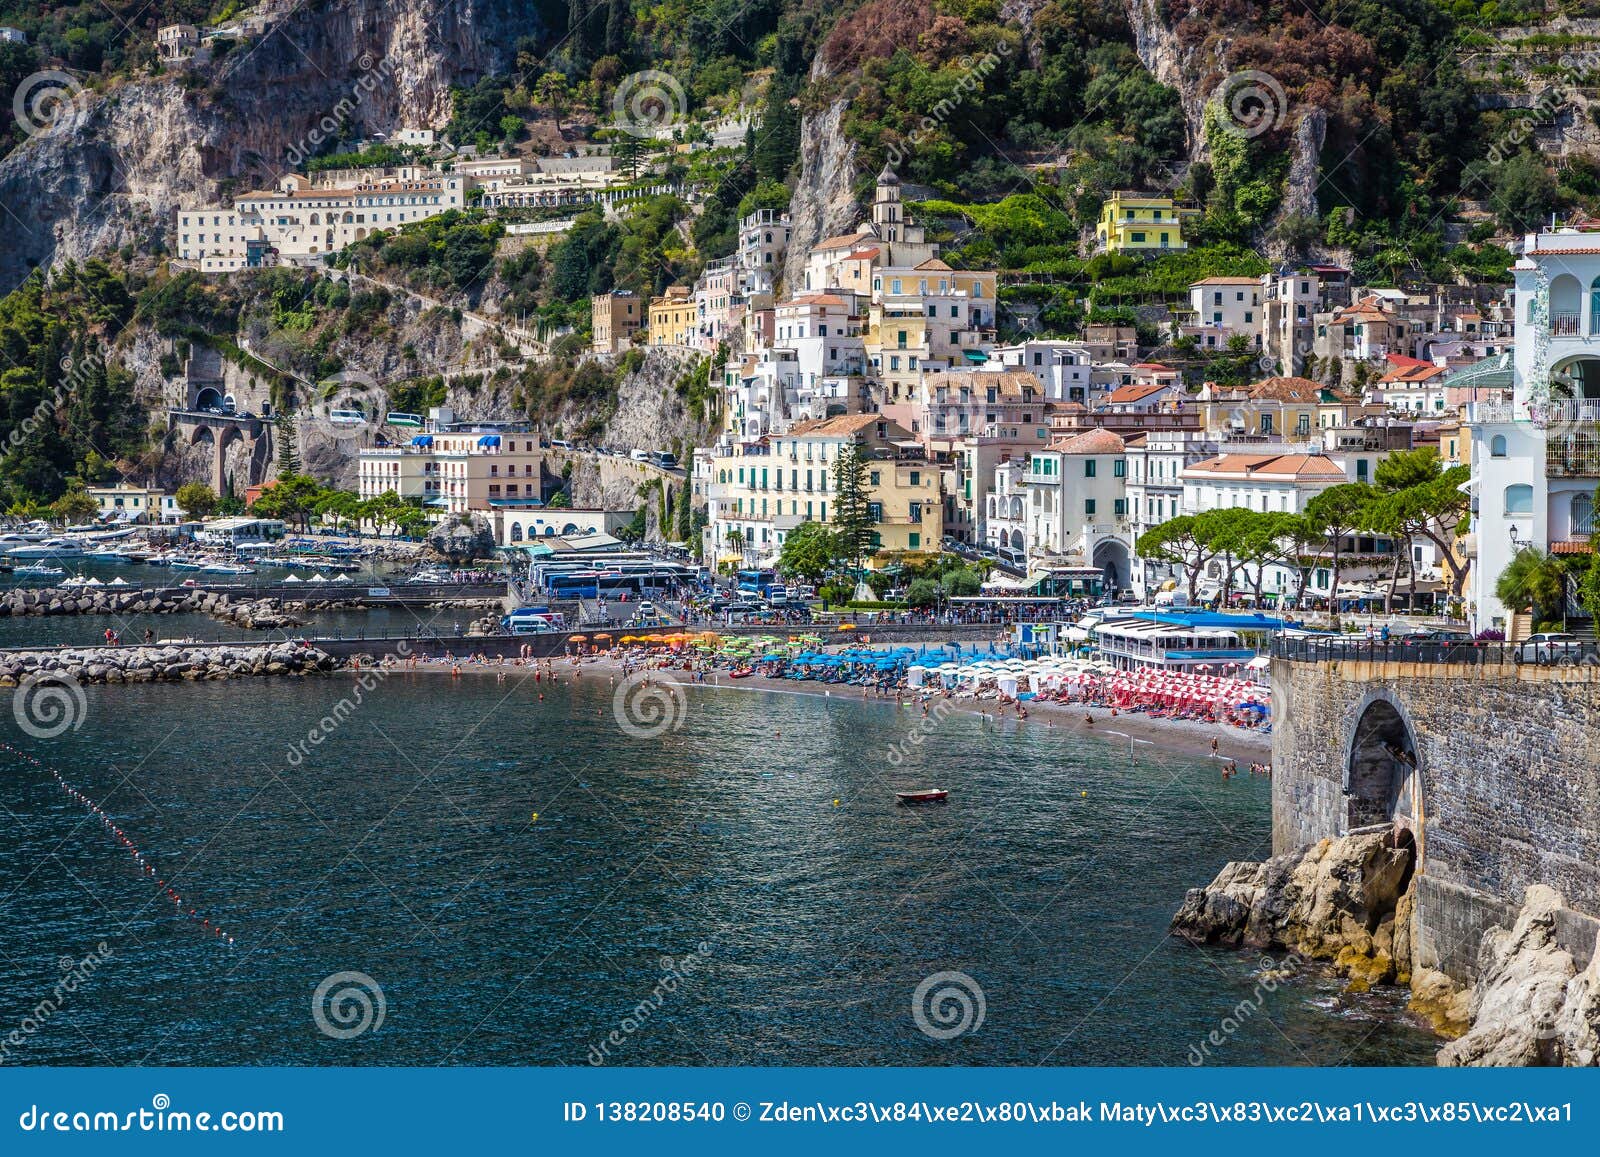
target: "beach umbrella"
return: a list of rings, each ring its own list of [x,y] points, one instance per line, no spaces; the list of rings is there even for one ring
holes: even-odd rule
[[[300,583],[304,581],[294,574],[290,574],[283,580],[285,584],[292,583]]]

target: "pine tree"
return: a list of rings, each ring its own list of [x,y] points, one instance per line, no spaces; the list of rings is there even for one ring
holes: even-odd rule
[[[300,457],[298,451],[295,419],[292,413],[282,412],[275,423],[275,435],[277,443],[277,473],[280,478],[299,473],[301,465]]]
[[[859,573],[863,558],[869,550],[873,524],[868,504],[869,494],[867,481],[868,463],[854,443],[848,443],[841,449],[834,466],[833,524],[837,530],[843,548],[854,572]]]
[[[800,144],[800,120],[798,111],[791,102],[791,87],[775,77],[769,85],[751,160],[759,180],[784,182],[799,156]]]
[[[628,36],[628,21],[630,12],[628,0],[609,0],[605,29],[604,54],[620,56],[625,52]]]

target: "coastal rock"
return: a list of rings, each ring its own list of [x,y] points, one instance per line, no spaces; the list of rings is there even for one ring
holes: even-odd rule
[[[1566,903],[1558,892],[1540,884],[1526,890],[1523,905],[1511,930],[1495,927],[1485,933],[1479,947],[1478,978],[1470,997],[1471,1029],[1439,1051],[1440,1066],[1514,1066],[1595,1065],[1600,1052],[1600,973],[1594,958],[1580,975],[1570,954],[1558,945],[1557,916]]]
[[[1348,835],[1284,853],[1264,863],[1234,862],[1227,865],[1210,886],[1191,890],[1172,922],[1171,932],[1195,943],[1287,950],[1312,959],[1327,960],[1357,988],[1393,981],[1410,970],[1410,929],[1395,933],[1397,913],[1410,914],[1409,889],[1415,856],[1409,832],[1394,829]]]

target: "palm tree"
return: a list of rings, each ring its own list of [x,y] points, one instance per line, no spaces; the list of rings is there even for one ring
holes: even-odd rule
[[[1497,580],[1495,590],[1496,597],[1509,608],[1517,611],[1530,610],[1533,614],[1535,630],[1542,623],[1565,617],[1568,572],[1560,560],[1531,547],[1524,547],[1512,558]]]

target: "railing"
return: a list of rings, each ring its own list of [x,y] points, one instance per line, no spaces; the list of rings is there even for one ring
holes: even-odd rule
[[[1503,665],[1528,665],[1571,667],[1600,665],[1600,643],[1585,641],[1542,643],[1530,641],[1516,644],[1497,641],[1466,640],[1418,641],[1386,641],[1352,637],[1322,638],[1280,638],[1272,640],[1271,653],[1274,658],[1311,662],[1340,661],[1454,664],[1482,666]]]
[[[1580,313],[1557,313],[1550,316],[1550,333],[1554,336],[1581,336]]]

